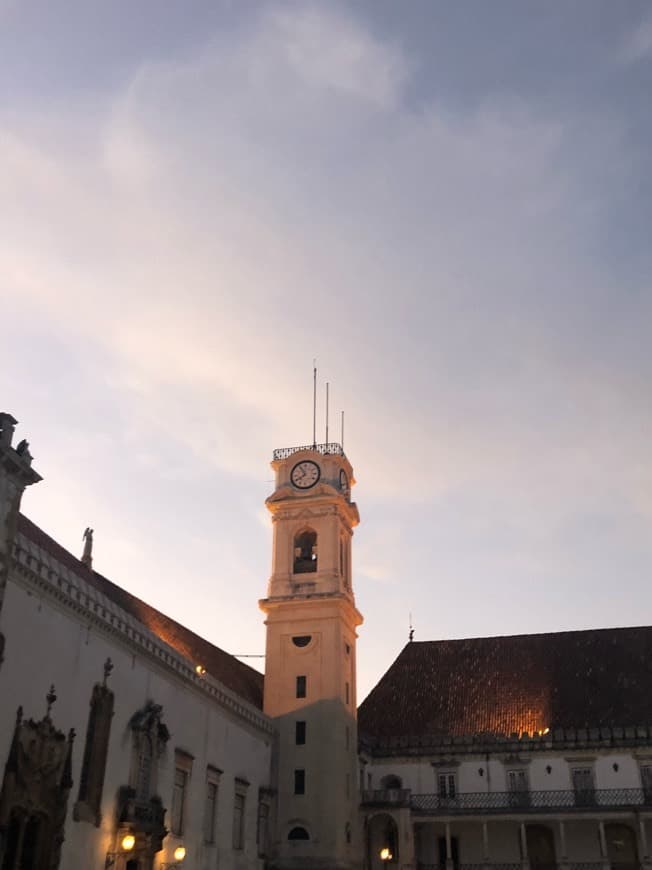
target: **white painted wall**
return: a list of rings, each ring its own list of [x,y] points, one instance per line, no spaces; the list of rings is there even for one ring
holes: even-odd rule
[[[70,795],[61,867],[103,868],[105,853],[113,847],[114,801],[119,786],[128,784],[133,747],[128,719],[150,699],[163,707],[163,720],[172,733],[159,768],[158,791],[168,811],[171,807],[175,747],[194,755],[183,841],[188,851],[185,867],[199,870],[219,868],[238,870],[260,866],[256,842],[258,788],[270,785],[271,737],[220,706],[166,667],[143,653],[132,651],[117,634],[112,636],[98,628],[91,628],[76,614],[10,580],[0,621],[6,638],[5,662],[0,671],[0,770],[4,769],[13,731],[16,708],[22,704],[26,718],[40,719],[45,712],[45,696],[51,683],[56,685],[58,698],[51,715],[55,726],[66,733],[73,726],[77,732],[73,760],[73,788]],[[78,789],[92,685],[102,680],[103,664],[109,656],[115,665],[108,684],[115,694],[115,709],[111,730],[103,799],[101,828],[71,819]],[[217,813],[218,846],[204,846],[202,841],[206,767],[208,763],[222,770]],[[235,776],[250,782],[246,806],[245,847],[241,853],[232,850],[232,820]],[[157,862],[172,860],[172,852],[177,843],[168,835],[165,850],[158,855]]]

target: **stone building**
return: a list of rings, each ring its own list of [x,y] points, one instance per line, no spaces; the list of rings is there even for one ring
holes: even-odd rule
[[[352,577],[352,535],[359,515],[351,496],[354,469],[336,443],[274,451],[275,488],[267,501],[274,529],[271,575],[261,605],[267,627],[265,677],[93,570],[91,529],[86,529],[83,556],[79,560],[20,513],[22,492],[39,481],[26,441],[14,445],[14,418],[0,413],[0,732],[0,870],[156,870],[173,867],[206,870],[334,868],[471,870],[473,866],[503,870],[623,870],[647,865],[652,807],[652,629],[638,628],[408,644],[358,711],[356,695],[356,639],[362,617],[355,604]]]

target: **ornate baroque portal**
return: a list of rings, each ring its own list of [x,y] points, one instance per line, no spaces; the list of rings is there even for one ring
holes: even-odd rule
[[[59,865],[61,848],[64,838],[64,826],[69,792],[72,786],[71,769],[74,729],[67,736],[55,728],[50,717],[50,710],[56,698],[53,686],[47,697],[47,713],[41,721],[23,720],[22,708],[18,708],[14,735],[0,793],[0,870],[56,870]]]

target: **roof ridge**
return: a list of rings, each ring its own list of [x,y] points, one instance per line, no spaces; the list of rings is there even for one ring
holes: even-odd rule
[[[25,515],[19,514],[18,531],[88,583],[128,613],[165,643],[172,647],[180,654],[206,669],[212,675],[237,694],[262,710],[262,694],[264,675],[226,651],[104,576],[88,567]]]

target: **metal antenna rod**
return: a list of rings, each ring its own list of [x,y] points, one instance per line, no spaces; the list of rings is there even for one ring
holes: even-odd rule
[[[341,436],[340,441],[342,449],[343,451],[344,447],[344,411],[341,411]]]
[[[316,448],[316,402],[317,404],[316,387],[317,377],[316,358],[313,361],[313,445],[312,443],[313,449]]]
[[[326,386],[326,425],[325,442],[327,446],[329,442],[329,384],[327,381]]]

